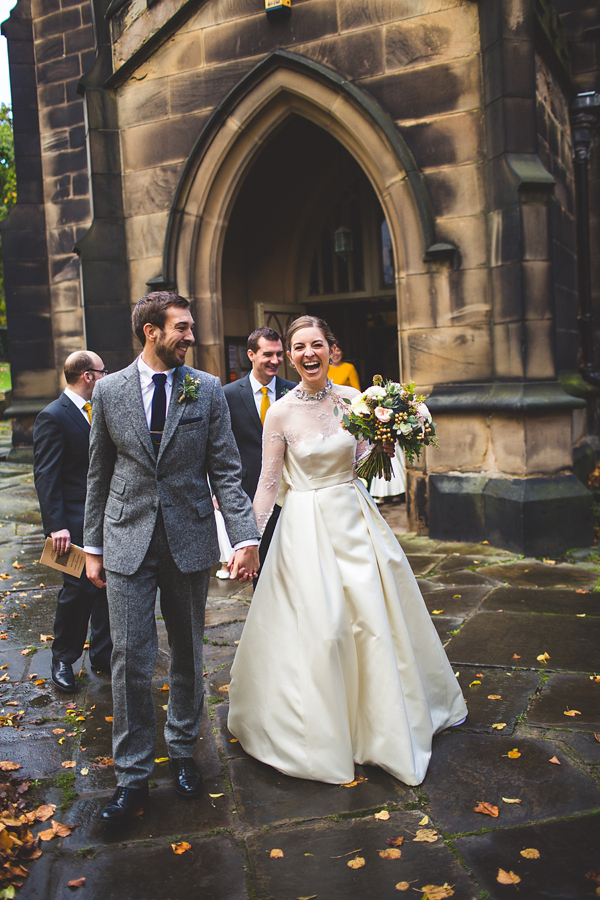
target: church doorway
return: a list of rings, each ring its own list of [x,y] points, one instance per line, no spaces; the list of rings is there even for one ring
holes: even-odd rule
[[[246,373],[245,338],[257,326],[267,324],[282,333],[296,316],[305,312],[325,318],[341,342],[345,359],[354,363],[360,375],[361,386],[368,387],[375,372],[394,379],[399,378],[398,331],[394,263],[389,229],[377,197],[361,167],[332,135],[304,117],[293,114],[279,126],[249,169],[231,209],[223,247],[221,280],[226,380],[235,380]],[[281,373],[291,378],[290,370]]]

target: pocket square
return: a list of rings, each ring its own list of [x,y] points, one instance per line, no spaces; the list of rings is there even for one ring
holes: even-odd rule
[[[179,422],[179,426],[193,423],[203,421],[204,417],[202,416],[197,416],[195,417],[185,418],[181,418]]]

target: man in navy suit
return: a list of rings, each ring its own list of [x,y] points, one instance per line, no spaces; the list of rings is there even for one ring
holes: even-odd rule
[[[64,369],[67,385],[61,396],[39,413],[34,426],[34,475],[45,535],[52,538],[54,551],[58,554],[66,553],[72,544],[83,546],[83,524],[87,482],[92,393],[98,380],[107,374],[102,360],[96,353],[78,350],[66,359]],[[93,668],[109,673],[112,648],[109,624],[106,590],[95,587],[83,573],[79,579],[63,573],[63,586],[58,594],[52,650],[51,678],[56,687],[69,693],[77,690],[72,665],[82,654],[90,621],[90,662]]]
[[[264,326],[250,333],[247,343],[247,351],[252,367],[251,372],[243,378],[225,386],[224,391],[230,410],[232,429],[242,461],[242,487],[253,501],[260,475],[262,458],[262,434],[264,418],[268,407],[288,391],[296,386],[294,382],[281,378],[277,374],[283,360],[283,346],[279,334],[271,328]],[[260,563],[263,564],[281,507],[276,506],[262,537],[260,547]]]

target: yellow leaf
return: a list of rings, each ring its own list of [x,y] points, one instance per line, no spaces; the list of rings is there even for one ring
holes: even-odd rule
[[[111,723],[113,722],[113,716],[105,716],[105,721]]]
[[[532,848],[527,848],[521,851],[520,850],[520,855],[527,859],[536,859],[540,858],[540,853],[538,849]]]
[[[161,764],[169,761],[169,758],[167,757],[163,757],[161,758],[155,758],[154,762],[156,763],[154,764]]]
[[[219,798],[225,795],[224,794],[223,792],[220,793],[209,793],[209,797],[214,798]]]
[[[56,728],[52,730],[53,735],[54,734],[63,734],[65,733],[65,729],[63,728]]]
[[[20,564],[16,561],[11,565],[16,569],[24,569],[27,567],[24,565]]]
[[[39,678],[41,679],[37,679],[33,682],[35,686],[44,686],[45,684],[45,679],[43,678]]]
[[[481,681],[477,679],[475,680],[473,680],[469,685],[469,687],[471,687],[475,685],[480,685],[481,683]]]
[[[374,814],[374,817],[379,820],[387,820],[391,817],[390,816],[389,812],[386,810],[382,810],[379,812]]]
[[[437,610],[432,610],[432,614],[435,615],[439,615],[443,613],[444,611],[444,609],[441,609]]]
[[[556,560],[545,558],[543,558],[543,562],[546,564],[551,565],[556,565]]]
[[[63,761],[60,765],[64,768],[70,769],[71,768],[75,768],[76,764],[76,760],[70,760],[66,761]]]
[[[20,764],[8,760],[0,761],[0,771],[15,771],[21,768]]]
[[[347,862],[347,866],[353,869],[357,869],[365,866],[365,859],[359,856],[355,857]]]
[[[168,704],[163,704],[161,708],[165,711],[167,711],[168,707]]]
[[[171,843],[171,847],[173,851],[176,855],[181,855],[187,851],[191,851],[191,845],[185,841],[175,843]]]
[[[349,788],[355,787],[355,786],[368,780],[364,775],[359,775],[356,779],[348,783],[344,783],[340,784],[340,787]]]
[[[169,685],[165,683],[159,690],[162,691],[169,691]]]
[[[516,748],[512,750],[508,751],[507,756],[512,759],[519,758],[521,755],[520,751]]]
[[[586,617],[586,616],[585,612],[584,614],[576,614],[576,617]]]
[[[508,798],[502,797],[503,802],[507,803],[508,804],[519,804],[522,802],[521,799],[517,798]]]
[[[88,767],[84,767],[83,769],[82,767],[80,774],[83,776],[87,776],[89,773],[89,769]]]
[[[79,878],[70,880],[67,886],[71,888],[77,888],[85,886],[86,880],[84,876]]]
[[[518,884],[522,879],[512,871],[506,871],[500,868],[499,868],[497,876],[497,881],[502,884]]]
[[[402,882],[397,883],[395,887],[397,891],[405,891],[409,889],[410,887],[410,883],[406,881],[402,881]]]
[[[537,656],[536,659],[541,662],[545,664],[550,657],[548,653],[544,651],[544,653]]]
[[[218,688],[219,693],[220,692],[224,692],[228,693],[229,691],[229,685],[227,684],[228,685],[223,685]]]
[[[491,727],[497,730],[501,730],[505,728],[507,724],[508,723],[494,723]]]
[[[400,859],[402,855],[402,851],[396,848],[389,848],[379,852],[379,856],[383,859]]]
[[[271,850],[269,855],[271,859],[275,859],[284,858],[284,851],[278,848],[275,848]]]
[[[489,694],[491,695],[488,695],[488,699],[493,700],[497,700],[502,699],[502,695],[493,694]]]
[[[56,805],[52,804],[44,804],[38,808],[35,812],[35,819],[41,822],[45,821],[53,816],[53,815],[56,810]]]
[[[423,900],[444,900],[454,895],[454,891],[447,883],[442,886],[430,885],[425,885],[420,889],[423,893]]]
[[[428,824],[429,824],[429,817],[426,815],[425,815],[418,824],[420,825],[418,826],[424,826]]]
[[[567,716],[573,717],[577,715],[581,715],[581,712],[577,710],[571,710],[567,709],[563,714]]]
[[[51,634],[40,634],[40,641],[45,642],[53,641],[55,637]]]
[[[416,835],[413,839],[414,842],[436,842],[438,838],[437,832],[435,829],[423,828],[419,828],[416,833]]]
[[[76,717],[75,721],[85,721],[85,717],[83,716],[80,716]]]
[[[235,743],[240,741],[236,738],[232,738],[231,740],[230,738],[230,743]]]
[[[549,761],[549,762],[557,765],[561,765],[560,761],[558,759],[555,754]]]
[[[453,598],[451,599],[459,599],[463,596],[462,595],[457,593],[458,594],[453,595]]]

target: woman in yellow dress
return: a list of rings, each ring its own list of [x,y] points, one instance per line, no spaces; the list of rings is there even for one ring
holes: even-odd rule
[[[357,371],[353,364],[347,362],[343,362],[343,352],[341,346],[336,342],[331,346],[330,359],[331,360],[328,371],[328,376],[334,384],[345,386],[350,386],[360,391],[360,385]]]

